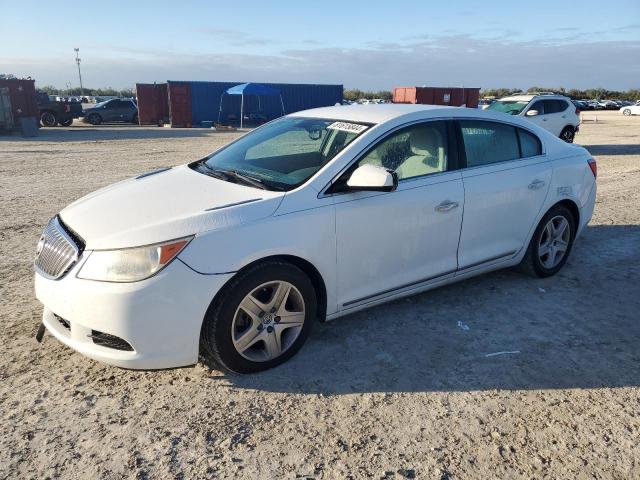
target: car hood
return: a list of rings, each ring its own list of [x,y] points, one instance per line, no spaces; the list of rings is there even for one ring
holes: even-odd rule
[[[258,220],[274,214],[285,193],[262,190],[253,187],[227,182],[199,173],[185,165],[174,168],[156,171],[117,183],[96,191],[74,202],[60,212],[61,220],[86,242],[86,249],[114,249],[146,245]]]

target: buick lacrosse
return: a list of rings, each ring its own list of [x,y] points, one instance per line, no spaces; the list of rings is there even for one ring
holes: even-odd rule
[[[231,372],[257,372],[283,363],[300,349],[316,320],[332,319],[375,305],[497,269],[516,266],[537,277],[552,276],[564,266],[575,240],[592,216],[596,192],[596,163],[584,148],[568,144],[528,121],[501,113],[462,108],[419,105],[334,106],[300,112],[277,119],[249,133],[208,156],[190,164],[153,171],[103,188],[69,205],[47,223],[36,250],[35,291],[44,308],[39,338],[46,329],[64,344],[93,359],[128,368],[155,369],[195,364],[199,356]]]

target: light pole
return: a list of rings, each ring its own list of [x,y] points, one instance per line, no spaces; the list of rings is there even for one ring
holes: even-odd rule
[[[78,55],[79,53],[79,48],[74,48],[74,49],[76,53],[76,59],[75,59],[77,64],[79,77],[80,85],[81,93],[80,91],[80,96],[83,97],[84,96],[81,73],[80,64],[81,60]]]

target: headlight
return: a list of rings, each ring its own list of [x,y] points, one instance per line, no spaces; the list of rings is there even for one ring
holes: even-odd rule
[[[111,250],[98,250],[92,251],[78,273],[78,278],[109,282],[133,282],[142,280],[153,276],[169,264],[190,241],[191,237],[163,243],[127,249]]]

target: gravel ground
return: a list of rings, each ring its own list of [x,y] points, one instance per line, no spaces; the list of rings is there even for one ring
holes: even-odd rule
[[[157,372],[126,371],[97,363],[69,350],[48,334],[41,346],[33,338],[42,308],[33,295],[32,259],[41,228],[51,216],[73,200],[101,186],[158,167],[186,163],[235,138],[236,133],[113,126],[42,129],[38,138],[0,137],[0,244],[0,316],[2,323],[0,358],[0,478],[389,478],[551,478],[555,479],[640,478],[640,129],[640,118],[598,112],[598,123],[586,122],[577,138],[598,158],[599,189],[595,215],[561,274],[541,281],[510,271],[496,272],[317,326],[302,351],[286,365],[259,375],[228,376],[201,366]],[[486,356],[503,350],[520,353]]]

